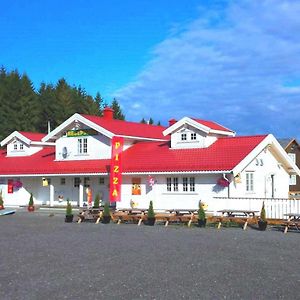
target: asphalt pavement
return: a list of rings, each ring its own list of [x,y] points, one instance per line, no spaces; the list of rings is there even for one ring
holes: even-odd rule
[[[113,299],[300,299],[300,232],[289,232],[285,234],[271,227],[265,233],[249,228],[245,231],[240,228],[202,228],[173,225],[166,227],[159,225],[152,227],[143,225],[139,226],[132,224],[117,224],[64,223],[64,212],[41,211],[30,213],[20,209],[13,215],[0,217],[1,238],[0,245],[0,299]]]

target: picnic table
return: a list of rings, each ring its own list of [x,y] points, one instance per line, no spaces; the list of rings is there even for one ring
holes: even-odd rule
[[[169,221],[175,221],[186,222],[188,223],[188,227],[190,227],[193,220],[195,220],[198,213],[198,210],[196,209],[169,209],[165,212],[170,215],[166,215],[166,222],[165,226],[168,226]]]
[[[142,221],[146,219],[146,213],[148,210],[149,209],[145,209],[125,208],[119,208],[121,209],[117,209],[113,214],[113,220],[117,220],[117,224],[119,224],[123,221],[137,221],[139,226],[141,225]]]
[[[220,229],[220,228],[222,224],[225,220],[234,221],[240,220],[244,221],[243,230],[246,230],[249,220],[253,219],[256,220],[256,213],[260,212],[259,211],[249,210],[245,210],[227,209],[217,211],[222,214],[220,215],[222,216],[218,217],[219,220],[217,228]]]
[[[284,233],[286,234],[288,230],[291,226],[296,228],[298,232],[299,230],[300,232],[300,214],[298,213],[288,213],[284,215],[288,217],[288,219],[284,222],[283,226],[285,226]]]
[[[78,223],[80,223],[86,220],[94,220],[96,224],[98,224],[102,215],[103,209],[103,207],[98,207],[100,208],[83,208],[80,212],[78,216],[77,224]]]

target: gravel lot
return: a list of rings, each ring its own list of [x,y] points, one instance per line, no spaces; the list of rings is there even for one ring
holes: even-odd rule
[[[41,211],[30,213],[20,210],[14,215],[0,217],[1,238],[0,251],[0,299],[179,299],[299,299],[300,289],[300,232],[290,232],[285,235],[281,232],[270,228],[265,233],[249,228],[245,231],[239,228],[223,228],[219,231],[213,228],[189,228],[182,226],[142,226],[138,227],[132,224],[110,225],[86,223],[64,223],[64,213],[56,213],[51,218],[48,212]]]

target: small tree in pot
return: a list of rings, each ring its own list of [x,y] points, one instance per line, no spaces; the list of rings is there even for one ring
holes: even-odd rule
[[[33,194],[31,193],[30,192],[30,197],[28,205],[28,208],[27,208],[29,212],[33,212],[35,210],[33,198]]]
[[[155,213],[153,207],[153,202],[151,201],[150,200],[149,207],[147,214],[147,225],[153,226],[155,223]]]
[[[73,221],[73,217],[72,206],[68,198],[67,200],[67,204],[66,211],[65,222],[72,223]]]
[[[259,230],[264,231],[266,230],[267,226],[267,224],[266,215],[264,202],[263,201],[262,208],[260,214],[260,219],[258,221]]]
[[[0,192],[0,210],[4,209],[4,203],[2,193],[2,189]]]
[[[199,205],[198,214],[198,226],[201,227],[205,227],[206,225],[206,215],[205,211],[203,207],[203,205],[200,201]]]
[[[94,198],[94,203],[93,208],[97,208],[98,209],[100,205],[100,196],[97,192],[95,199]]]
[[[111,217],[110,209],[109,206],[108,202],[105,202],[103,211],[102,216],[102,222],[103,224],[107,224],[110,223]]]

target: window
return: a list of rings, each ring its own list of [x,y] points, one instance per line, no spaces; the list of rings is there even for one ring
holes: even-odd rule
[[[88,152],[87,147],[87,138],[79,138],[78,141],[78,154],[86,154]]]
[[[296,175],[290,175],[290,180],[289,185],[296,185]]]
[[[189,192],[194,192],[195,190],[195,178],[193,177],[187,178],[189,177],[183,177],[183,191],[186,192],[191,191]]]
[[[183,180],[183,191],[186,192],[188,191],[188,178],[184,177]]]
[[[60,183],[61,185],[65,185],[66,183],[66,179],[64,178],[60,178]]]
[[[80,178],[79,177],[75,177],[74,180],[74,187],[79,187],[80,183]]]
[[[186,141],[187,139],[187,134],[186,133],[182,133],[181,135],[181,139],[182,141]]]
[[[23,150],[24,146],[23,144],[20,144],[20,150]]]
[[[105,182],[104,177],[99,177],[99,183],[100,185],[104,185]]]
[[[173,191],[178,191],[178,178],[174,177],[173,180]]]
[[[84,177],[84,187],[90,187],[90,178],[88,177]]]
[[[190,177],[190,190],[191,192],[195,192],[195,178],[194,177]]]
[[[14,150],[17,150],[17,144],[14,144]]]
[[[196,133],[191,133],[191,140],[196,140],[197,138]]]
[[[296,163],[296,154],[294,153],[288,153],[288,155],[293,162]]]
[[[171,184],[172,182],[171,178],[167,178],[167,191],[171,192],[169,191],[171,191],[172,184]]]
[[[246,191],[249,192],[253,192],[254,190],[254,183],[253,185],[254,179],[253,181],[254,177],[254,173],[252,172],[246,172]]]

